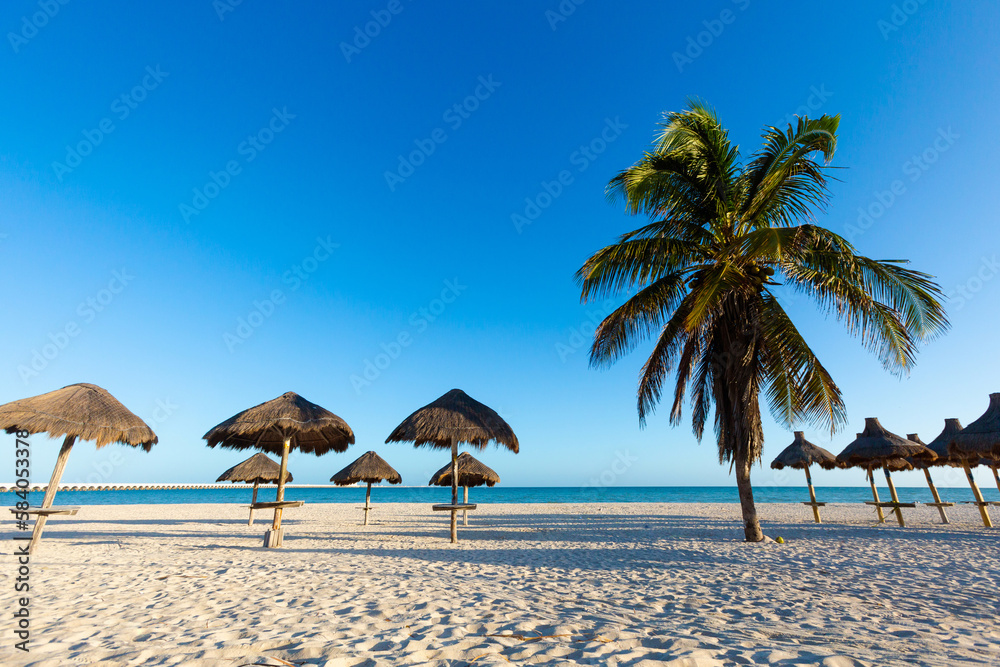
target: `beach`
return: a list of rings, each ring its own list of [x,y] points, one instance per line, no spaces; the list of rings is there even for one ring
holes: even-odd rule
[[[349,504],[311,504],[284,512],[284,548],[260,548],[271,513],[258,511],[254,526],[246,526],[246,509],[233,504],[84,506],[76,517],[51,519],[38,552],[31,557],[31,652],[14,651],[10,615],[5,615],[0,665],[64,666],[68,664],[224,666],[256,665],[398,665],[587,664],[620,666],[809,665],[907,665],[1000,664],[1000,635],[994,620],[998,608],[996,534],[982,527],[976,508],[966,505],[949,509],[952,525],[942,526],[936,510],[923,506],[906,511],[907,527],[875,526],[873,510],[860,504],[828,504],[822,525],[811,523],[810,509],[799,504],[760,504],[763,533],[786,542],[743,543],[738,504],[481,504],[455,546],[448,542],[447,515],[420,503],[376,504],[371,525],[361,527],[362,511]],[[16,567],[8,554],[0,571],[0,583],[11,598]]]

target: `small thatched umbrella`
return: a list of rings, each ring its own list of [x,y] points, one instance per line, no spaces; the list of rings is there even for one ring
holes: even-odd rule
[[[458,485],[464,487],[464,504],[469,504],[468,493],[469,488],[485,485],[491,487],[500,482],[500,478],[496,472],[472,456],[468,452],[464,452],[457,458],[458,472]],[[450,463],[434,473],[427,485],[430,486],[451,486],[452,474],[452,467]],[[467,510],[463,510],[463,524],[468,526],[468,515]]]
[[[990,403],[985,413],[954,436],[949,446],[949,451],[959,456],[975,460],[980,458],[991,459],[1000,458],[1000,393],[991,393],[990,398]]]
[[[369,519],[371,486],[384,480],[392,484],[399,484],[402,480],[398,472],[373,451],[369,451],[331,477],[330,481],[339,486],[346,486],[355,484],[359,482],[366,482],[367,486],[364,510],[364,525],[368,525]]]
[[[458,445],[463,442],[480,449],[485,448],[491,441],[503,446],[515,453],[519,452],[519,443],[511,428],[495,411],[470,397],[459,389],[453,389],[433,402],[411,414],[391,433],[386,442],[414,442],[417,447],[425,445],[442,449],[452,449],[452,464],[451,542],[457,542],[457,523],[456,516],[458,508]]]
[[[343,452],[355,441],[353,432],[346,422],[336,415],[292,392],[288,392],[279,397],[241,412],[211,429],[203,436],[209,447],[219,446],[236,450],[256,449],[282,456],[278,478],[277,498],[271,530],[266,532],[264,545],[268,547],[280,547],[282,543],[281,517],[288,457],[291,447],[320,456],[330,451]]]
[[[260,484],[274,483],[278,481],[280,472],[280,465],[262,453],[256,453],[251,457],[224,472],[218,477],[217,482],[253,483],[253,492],[249,514],[248,525],[253,525],[254,506],[257,501],[258,488]],[[292,473],[286,470],[285,482],[289,483],[293,481]]]
[[[809,468],[811,464],[818,464],[822,469],[830,470],[838,467],[835,455],[825,449],[807,441],[802,431],[795,431],[793,442],[778,455],[771,464],[772,469],[781,470],[786,467],[804,470],[809,491],[814,518],[816,523],[821,523],[819,508],[821,504],[817,500],[812,482]]]
[[[979,508],[979,515],[983,521],[983,525],[989,528],[993,528],[993,523],[990,519],[990,514],[987,508],[989,504],[983,499],[983,494],[976,482],[976,478],[972,476],[972,469],[978,465],[986,465],[993,469],[993,476],[996,477],[996,462],[988,459],[981,459],[975,455],[971,455],[955,448],[952,444],[958,434],[965,430],[957,419],[944,419],[944,429],[938,437],[934,438],[928,446],[939,456],[943,454],[946,464],[960,467],[965,470],[965,477],[969,482],[976,504]],[[996,485],[1000,489],[1000,479]]]
[[[881,467],[884,472],[890,491],[898,523],[901,527],[905,527],[898,497],[889,470],[912,469],[912,465],[907,459],[934,460],[937,456],[924,445],[904,439],[882,427],[877,418],[866,418],[865,430],[837,456],[837,462],[846,467],[862,467],[866,469],[876,498],[875,502],[879,503],[871,470]],[[885,519],[880,511],[879,516],[881,522]]]
[[[147,453],[159,439],[145,422],[126,408],[106,390],[93,384],[79,383],[40,395],[11,402],[0,406],[0,427],[8,433],[46,433],[51,437],[65,437],[41,505],[42,510],[51,508],[68,457],[76,439],[94,440],[98,449],[113,442],[141,448]],[[48,516],[47,512],[38,512],[28,552],[33,552],[40,539]]]
[[[920,439],[918,434],[907,434],[907,439],[913,442],[923,445],[935,453],[937,459],[931,460],[917,458],[908,460],[914,468],[923,470],[925,477],[935,502],[927,504],[937,508],[941,517],[943,525],[950,523],[946,513],[945,508],[953,505],[953,503],[946,503],[942,501],[934,483],[930,471],[930,467],[937,466],[948,465],[948,455],[946,451],[939,447],[932,448],[932,447]]]

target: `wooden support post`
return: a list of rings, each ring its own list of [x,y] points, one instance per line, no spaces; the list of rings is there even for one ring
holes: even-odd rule
[[[451,443],[452,464],[451,467],[452,505],[458,505],[458,466],[457,462],[458,452],[458,444],[456,439],[452,436]],[[452,509],[450,513],[450,535],[452,543],[457,543],[457,511]]]
[[[875,502],[879,503],[880,501],[871,468],[867,468],[867,472]],[[881,507],[876,504],[876,508],[878,517],[878,523],[881,524],[885,523],[885,517]]]
[[[283,540],[283,532],[281,528],[282,508],[279,506],[274,508],[274,514],[271,530],[266,532],[264,546],[267,547],[278,547],[282,546]],[[287,468],[291,437],[285,437],[283,444],[282,455],[280,467],[276,500],[279,503],[284,500],[284,487],[287,474]]]
[[[467,505],[469,503],[468,496],[468,486],[464,486],[464,498],[463,503]],[[463,525],[468,527],[468,510],[463,510]]]
[[[972,489],[974,497],[978,504],[979,510],[985,527],[992,528],[992,523],[981,492],[974,479],[970,466],[965,463],[964,468],[968,480]]]
[[[368,525],[369,521],[370,499],[370,495],[372,483],[368,481],[367,486],[365,503],[364,512],[364,525]]]
[[[905,527],[905,524],[899,504],[899,499],[892,480],[891,478],[890,471],[884,467],[884,474],[890,490],[890,494],[893,502],[897,504],[894,510],[900,527]]]
[[[993,473],[998,490],[1000,490],[1000,473],[998,473],[998,468],[992,465],[988,467],[990,467]]]
[[[817,504],[817,500],[810,474],[809,465],[807,464],[805,468],[805,473],[809,492],[811,500],[814,517],[816,523],[821,523],[821,519],[818,505]]]
[[[949,524],[949,522],[945,509],[942,504],[940,496],[933,482],[929,468],[924,467],[925,476],[935,502],[939,511],[943,524]]]
[[[253,505],[256,503],[257,499],[259,480],[255,480],[254,482],[251,506],[249,513],[248,526],[251,526],[253,523],[253,518],[254,512]]]
[[[48,486],[45,493],[41,507],[47,508],[52,506],[58,486],[76,437],[71,435],[67,435],[62,445]],[[33,553],[41,538],[47,518],[45,515],[39,515],[36,520],[28,550],[29,554]]]

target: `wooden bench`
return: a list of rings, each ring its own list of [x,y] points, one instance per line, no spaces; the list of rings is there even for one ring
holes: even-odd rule
[[[909,503],[886,501],[879,502],[871,501],[865,501],[865,505],[871,505],[881,507],[879,508],[889,507],[894,509],[899,508],[915,508],[917,503],[913,502]]]
[[[259,502],[249,505],[250,510],[271,509],[282,509],[294,507],[299,507],[304,505],[304,501],[271,501],[267,502]]]
[[[76,515],[81,508],[80,506],[51,506],[47,508],[35,507],[24,510],[20,510],[15,508],[9,508],[12,513],[23,513],[31,515],[43,516],[58,515]]]
[[[433,511],[469,511],[477,509],[477,504],[467,503],[466,504],[460,503],[458,504],[436,504],[432,506]]]
[[[931,503],[923,503],[924,505],[934,507],[953,507],[956,503],[946,502],[933,502]]]
[[[802,501],[801,504],[814,507],[824,507],[828,504],[825,502],[818,502],[806,501]]]
[[[1000,501],[981,501],[983,502],[975,501],[961,501],[962,504],[971,504],[979,506],[1000,506]]]

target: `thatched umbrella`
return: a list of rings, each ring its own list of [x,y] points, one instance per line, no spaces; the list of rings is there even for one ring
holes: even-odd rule
[[[948,465],[948,456],[946,451],[942,451],[940,446],[933,448],[929,445],[920,439],[918,434],[915,433],[907,435],[907,439],[922,445],[934,452],[937,458],[933,460],[914,458],[908,460],[914,467],[923,471],[930,490],[935,502],[927,504],[937,508],[941,517],[943,525],[950,523],[945,510],[946,507],[953,506],[953,503],[946,503],[942,501],[931,476],[930,467],[937,466]]]
[[[470,487],[485,486],[492,487],[500,481],[498,474],[493,470],[472,456],[468,452],[464,452],[457,458],[458,472],[458,485],[464,487],[464,504],[469,504],[468,491]],[[451,486],[452,480],[452,467],[450,463],[434,473],[427,485],[430,486]],[[468,515],[467,510],[463,510],[463,524],[468,526]]]
[[[209,447],[219,446],[236,450],[256,449],[281,456],[278,480],[277,498],[271,530],[265,534],[265,547],[279,547],[282,543],[281,517],[288,457],[291,448],[320,456],[330,451],[343,452],[356,441],[353,432],[346,422],[336,415],[292,392],[288,392],[279,397],[246,410],[215,426],[203,436]]]
[[[0,427],[8,433],[46,433],[51,437],[65,437],[41,505],[42,510],[51,508],[67,460],[76,439],[95,440],[97,449],[114,442],[141,448],[147,452],[158,442],[157,436],[145,422],[126,408],[106,390],[93,384],[79,383],[33,397],[14,401],[0,406]],[[41,537],[49,513],[39,511],[29,546],[29,553],[34,550]]]
[[[804,470],[809,491],[814,518],[816,523],[821,523],[819,508],[821,504],[817,500],[811,478],[810,465],[816,464],[825,469],[830,470],[838,467],[835,455],[825,449],[807,441],[802,431],[795,431],[793,442],[778,455],[771,464],[772,469],[781,470],[786,467]]]
[[[954,466],[965,470],[965,477],[969,482],[976,504],[979,508],[979,515],[983,521],[983,525],[989,528],[993,528],[993,523],[990,519],[990,514],[987,508],[989,504],[983,499],[983,495],[976,483],[976,478],[972,476],[972,469],[978,465],[988,465],[992,468],[996,462],[969,455],[956,450],[951,445],[957,435],[963,431],[962,423],[954,418],[944,420],[944,430],[928,445],[939,457],[938,461],[943,461],[943,465]],[[997,472],[994,468],[994,477]]]
[[[383,481],[387,481],[391,484],[399,484],[402,480],[398,472],[373,451],[369,451],[331,477],[330,481],[339,486],[346,486],[355,484],[359,482],[366,482],[367,486],[364,510],[364,525],[368,525],[369,519],[371,485]]]
[[[878,504],[872,470],[881,467],[884,472],[890,491],[898,524],[905,528],[897,494],[889,470],[912,469],[909,459],[934,460],[937,456],[924,445],[904,439],[882,427],[877,418],[866,418],[865,430],[837,456],[837,462],[846,467],[862,467],[866,469]],[[885,517],[879,512],[880,523]]]
[[[249,514],[248,525],[253,525],[254,505],[257,501],[258,488],[261,483],[274,483],[278,481],[280,472],[280,465],[262,453],[256,453],[251,457],[224,472],[217,478],[216,482],[253,483],[253,492]],[[285,482],[289,483],[293,481],[292,473],[286,470]]]
[[[990,403],[985,413],[954,436],[949,446],[949,451],[957,455],[971,459],[977,459],[981,458],[992,459],[1000,458],[1000,393],[991,393],[990,398]]]
[[[386,442],[414,442],[417,447],[425,445],[442,449],[451,449],[452,465],[451,542],[457,542],[457,525],[456,516],[458,508],[457,473],[458,445],[463,442],[480,449],[485,448],[491,441],[503,446],[515,453],[519,452],[519,443],[511,428],[495,411],[470,397],[459,389],[453,389],[433,402],[411,414],[391,433]]]

